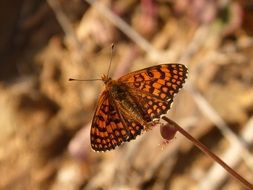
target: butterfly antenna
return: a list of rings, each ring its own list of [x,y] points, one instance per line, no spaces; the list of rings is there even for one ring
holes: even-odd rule
[[[69,78],[69,81],[99,81],[100,80],[101,81],[103,79],[79,79]]]
[[[111,53],[109,66],[107,74],[107,78],[109,75],[109,74],[111,66],[113,55],[115,46],[112,42],[111,49]]]

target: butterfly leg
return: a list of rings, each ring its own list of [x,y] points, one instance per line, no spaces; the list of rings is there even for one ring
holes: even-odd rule
[[[149,131],[153,129],[156,125],[161,124],[159,119],[156,119],[146,124],[145,125],[145,131]]]

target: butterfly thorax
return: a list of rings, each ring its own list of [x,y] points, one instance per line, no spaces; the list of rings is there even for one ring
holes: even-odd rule
[[[144,115],[140,107],[139,105],[138,107],[138,102],[136,102],[129,92],[127,86],[126,86],[120,82],[115,80],[110,80],[106,85],[106,90],[108,90],[110,98],[111,99],[115,102],[117,108],[119,109],[121,113],[125,114],[129,117],[143,125],[146,125],[147,122],[145,120]]]

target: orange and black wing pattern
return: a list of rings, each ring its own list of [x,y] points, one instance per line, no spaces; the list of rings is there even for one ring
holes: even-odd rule
[[[143,111],[152,119],[159,118],[161,114],[165,114],[170,108],[172,104],[174,96],[182,87],[187,77],[188,70],[187,67],[181,64],[163,64],[161,65],[154,66],[137,71],[135,71],[119,78],[120,82],[127,86],[128,90],[131,94],[141,106]]]
[[[98,105],[92,122],[91,131],[91,146],[96,151],[104,151],[113,149],[126,141],[129,141],[133,139],[143,131],[144,127],[148,127],[149,123],[150,122],[164,114],[169,110],[172,104],[174,96],[181,88],[187,77],[187,68],[181,64],[164,64],[147,68],[133,72],[119,78],[120,79],[113,84],[122,85],[126,95],[128,95],[122,99],[126,102],[131,103],[123,106],[123,102],[117,101],[110,97],[110,93],[107,87],[99,99]],[[138,120],[133,114],[134,113],[142,113]],[[112,93],[121,93],[116,90]],[[109,83],[105,85],[109,87]]]
[[[119,112],[114,102],[110,99],[108,91],[104,91],[99,99],[97,108],[94,115],[91,128],[90,137],[92,149],[96,151],[105,151],[113,149],[121,144],[126,141],[131,141],[129,140],[135,139],[136,136],[140,134],[143,128],[144,127],[129,118],[128,118]]]

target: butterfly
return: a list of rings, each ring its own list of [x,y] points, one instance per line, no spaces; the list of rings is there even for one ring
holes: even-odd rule
[[[118,80],[114,80],[104,74],[101,78],[105,85],[105,88],[99,98],[95,113],[92,122],[90,133],[91,146],[94,151],[104,151],[111,150],[125,142],[133,140],[144,131],[156,124],[162,114],[166,114],[172,105],[174,96],[182,87],[187,77],[188,70],[186,66],[182,64],[161,64],[132,72],[120,77]]]

